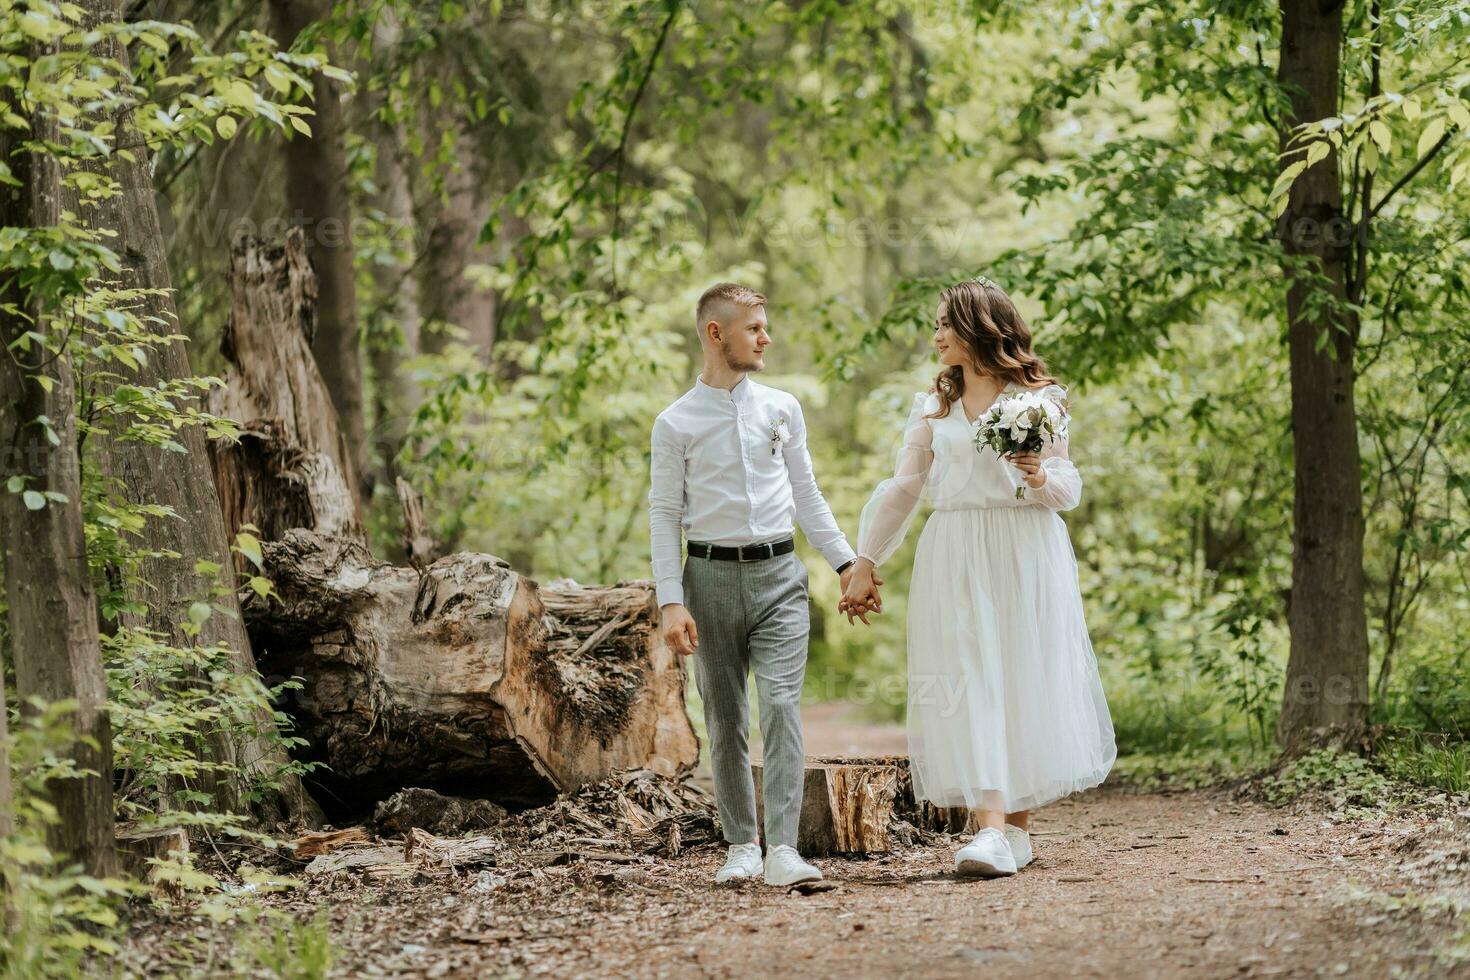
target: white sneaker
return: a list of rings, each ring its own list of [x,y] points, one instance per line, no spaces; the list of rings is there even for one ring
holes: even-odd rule
[[[794,848],[788,845],[775,845],[768,849],[764,866],[764,881],[766,885],[787,886],[806,881],[820,880],[823,876],[821,871],[813,865],[805,861]]]
[[[1033,860],[1033,853],[1029,832],[1021,828],[1007,823],[1003,831],[1010,847],[1017,870],[1023,868]]]
[[[762,857],[759,842],[742,843],[729,846],[726,862],[715,877],[716,884],[722,884],[733,880],[753,878],[762,872]]]
[[[970,842],[956,853],[956,871],[960,876],[990,878],[1012,875],[1017,871],[1017,865],[1005,834],[999,830],[987,827],[981,830]]]

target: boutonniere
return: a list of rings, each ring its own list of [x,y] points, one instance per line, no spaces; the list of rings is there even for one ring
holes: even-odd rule
[[[770,436],[772,456],[776,456],[780,450],[791,439],[787,420],[783,414],[777,417],[771,424],[771,432]]]

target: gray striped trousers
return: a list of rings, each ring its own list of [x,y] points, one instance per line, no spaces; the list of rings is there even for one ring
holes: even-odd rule
[[[699,645],[693,657],[695,681],[703,702],[719,814],[727,843],[743,843],[757,840],[757,810],[748,747],[749,720],[747,674],[754,669],[763,747],[762,790],[766,847],[778,844],[796,845],[804,776],[804,751],[800,706],[809,635],[808,572],[795,552],[745,563],[687,556],[682,577],[686,605],[698,629]]]

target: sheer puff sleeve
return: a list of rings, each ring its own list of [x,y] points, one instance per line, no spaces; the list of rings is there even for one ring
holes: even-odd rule
[[[897,550],[912,523],[924,494],[934,456],[931,421],[923,416],[934,407],[932,397],[923,393],[916,393],[904,429],[902,445],[898,451],[894,475],[880,482],[863,508],[860,519],[858,555],[880,565]]]
[[[1035,504],[1056,511],[1065,511],[1077,507],[1081,498],[1082,483],[1079,471],[1069,457],[1068,445],[1070,426],[1070,400],[1066,389],[1055,383],[1042,388],[1039,394],[1056,402],[1066,414],[1067,424],[1056,437],[1045,444],[1040,454],[1040,464],[1047,474],[1046,482],[1040,489],[1026,488],[1025,498]]]

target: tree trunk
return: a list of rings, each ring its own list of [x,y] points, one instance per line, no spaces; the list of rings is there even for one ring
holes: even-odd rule
[[[12,347],[30,329],[50,335],[58,329],[43,297],[27,295],[11,275],[0,294],[0,438],[7,454],[6,475],[25,478],[25,494],[59,494],[57,499],[29,497],[7,490],[0,493],[0,544],[4,550],[4,585],[18,696],[54,702],[73,699],[78,707],[67,718],[77,740],[64,751],[86,775],[52,780],[45,790],[59,817],[47,830],[52,848],[67,859],[81,861],[94,876],[116,873],[116,856],[113,847],[112,741],[93,590],[83,528],[74,382],[70,360],[64,349],[55,355],[36,344]],[[19,184],[0,188],[0,227],[34,229],[58,226],[61,219],[60,164],[51,154],[17,151],[17,130],[0,126],[0,155]],[[59,141],[56,117],[40,112],[30,118],[29,140]],[[9,813],[8,759],[6,759],[5,812]]]
[[[396,460],[410,427],[411,417],[421,400],[419,386],[404,362],[420,353],[420,313],[418,296],[417,239],[410,176],[403,161],[404,141],[401,124],[365,120],[363,124],[374,127],[377,135],[375,166],[378,210],[385,216],[388,234],[394,247],[406,253],[403,261],[378,260],[372,263],[374,305],[365,323],[372,376],[373,420],[368,446],[382,464],[379,479],[390,488],[400,476]],[[393,11],[385,8],[377,26],[374,46],[389,52],[398,42],[400,27]]]
[[[132,624],[160,632],[168,643],[178,646],[224,644],[231,652],[233,673],[254,677],[255,665],[236,599],[232,557],[211,472],[204,433],[196,426],[186,426],[175,433],[183,453],[117,440],[108,446],[109,461],[130,502],[170,505],[179,517],[151,519],[144,536],[157,556],[144,559],[140,570],[143,583],[128,596],[147,605],[149,613]],[[160,333],[180,333],[146,148],[133,126],[131,110],[117,116],[117,144],[131,147],[132,160],[115,154],[101,159],[95,168],[119,182],[120,194],[105,200],[73,205],[85,224],[117,233],[105,242],[123,259],[122,286],[154,290],[136,303],[135,314],[145,322],[161,323]],[[239,777],[209,775],[204,789],[214,795],[216,807],[242,813],[249,806],[261,821],[313,819],[313,809],[297,778],[282,778],[280,792],[248,805]],[[262,710],[252,720],[260,735],[211,731],[202,750],[210,759],[245,771],[287,762],[286,754],[269,740],[275,729],[273,716]],[[144,387],[193,374],[182,339],[156,343],[141,368],[126,379]],[[191,602],[218,589],[224,590],[211,601],[221,609],[206,620],[197,636],[192,638],[179,627]],[[116,22],[123,18],[118,0],[87,0],[88,17]],[[128,69],[128,52],[109,38],[101,50]],[[217,563],[218,574],[196,572],[196,562]]]
[[[1354,357],[1359,323],[1338,305],[1346,298],[1351,226],[1343,212],[1339,155],[1334,151],[1296,178],[1280,226],[1286,264],[1295,481],[1292,589],[1288,612],[1291,648],[1277,738],[1289,748],[1316,742],[1356,742],[1366,726],[1368,699],[1368,649],[1364,595],[1363,547],[1364,521],[1354,396]],[[1291,93],[1292,112],[1282,144],[1283,151],[1292,126],[1338,115],[1342,5],[1311,0],[1284,0],[1279,80]],[[1300,157],[1295,153],[1282,159],[1283,168]],[[1313,280],[1313,272],[1325,277],[1326,287]],[[1303,259],[1314,267],[1302,272]]]
[[[287,202],[292,211],[292,222],[306,227],[308,255],[320,284],[313,352],[336,409],[352,463],[350,474],[358,512],[371,493],[372,477],[367,454],[356,301],[351,206],[347,190],[347,163],[343,144],[344,126],[340,85],[318,72],[312,79],[315,115],[309,118],[312,137],[293,136],[283,145]],[[283,48],[291,45],[303,29],[327,16],[331,5],[320,0],[270,0],[276,40]]]
[[[443,352],[450,339],[447,328],[451,325],[465,331],[462,341],[488,362],[498,333],[499,299],[496,291],[478,285],[465,275],[471,266],[495,263],[496,251],[492,244],[478,245],[478,237],[490,213],[489,195],[485,193],[486,179],[479,173],[473,142],[462,138],[458,142],[461,171],[446,175],[446,199],[435,198],[422,204],[420,224],[427,232],[424,260],[420,263],[421,275],[420,292],[424,322],[421,346],[427,352]]]
[[[455,554],[433,563],[424,573],[375,561],[360,544],[298,529],[265,546],[266,570],[281,598],[246,603],[246,618],[266,669],[304,678],[305,687],[286,706],[311,746],[305,757],[331,767],[315,775],[318,797],[335,817],[362,814],[403,787],[422,787],[457,796],[487,798],[515,809],[539,804],[620,769],[643,767],[668,775],[686,772],[697,762],[698,743],[685,710],[685,670],[659,636],[653,591],[645,581],[612,587],[540,586],[489,554]]]

